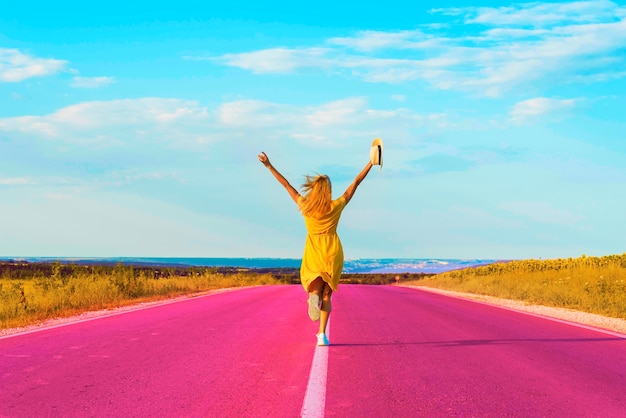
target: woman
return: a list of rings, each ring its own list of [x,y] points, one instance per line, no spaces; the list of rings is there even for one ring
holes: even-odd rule
[[[307,233],[304,252],[300,272],[301,283],[308,294],[308,313],[312,321],[320,320],[319,332],[317,338],[317,345],[330,345],[326,333],[326,328],[331,310],[331,298],[332,292],[336,292],[343,267],[343,249],[336,230],[343,209],[351,199],[360,183],[365,179],[372,166],[372,161],[368,162],[364,169],[360,172],[341,197],[332,201],[330,178],[326,175],[306,176],[306,181],[302,186],[304,193],[303,197],[273,166],[263,151],[258,157],[259,161],[265,165],[279,182],[285,188],[304,216]]]

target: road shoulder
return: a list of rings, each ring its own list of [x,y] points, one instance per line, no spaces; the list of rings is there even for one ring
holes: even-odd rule
[[[626,319],[615,318],[563,308],[557,308],[531,304],[521,301],[512,300],[483,295],[439,289],[423,286],[397,284],[396,286],[415,288],[422,290],[460,298],[467,299],[536,315],[543,316],[560,320],[588,326],[626,335]]]

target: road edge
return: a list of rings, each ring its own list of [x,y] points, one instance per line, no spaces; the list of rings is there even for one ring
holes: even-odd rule
[[[172,298],[146,302],[142,302],[118,307],[93,311],[85,311],[78,315],[66,317],[48,319],[41,322],[29,325],[23,327],[0,329],[0,340],[6,339],[52,329],[118,315],[141,310],[180,302],[201,297],[205,297],[227,292],[245,289],[257,286],[243,286],[239,287],[216,289],[179,296]]]
[[[550,307],[541,305],[534,305],[519,301],[469,293],[440,289],[417,285],[397,284],[392,285],[398,287],[412,288],[470,301],[496,307],[503,309],[567,324],[626,339],[626,320],[578,311],[570,309]]]

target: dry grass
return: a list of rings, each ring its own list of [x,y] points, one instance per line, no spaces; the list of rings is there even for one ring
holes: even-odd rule
[[[626,254],[600,257],[582,257],[574,259],[534,260],[514,261],[448,272],[428,277],[415,283],[423,286],[465,292],[521,301],[534,304],[571,309],[619,318],[626,318]]]
[[[94,272],[74,270],[69,274],[63,274],[61,265],[54,265],[51,274],[36,274],[30,277],[16,279],[9,277],[0,278],[0,329],[19,327],[52,318],[71,316],[86,311],[117,307],[135,303],[169,298],[180,295],[217,289],[252,285],[279,284],[278,280],[270,274],[244,273],[222,274],[209,270],[199,271],[183,276],[155,277],[146,271],[136,271],[131,267],[118,266],[114,268]]]

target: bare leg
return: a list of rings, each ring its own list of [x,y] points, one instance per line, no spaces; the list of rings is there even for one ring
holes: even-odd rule
[[[329,285],[324,283],[324,286],[322,300],[322,306],[320,312],[320,322],[319,333],[325,333],[329,317],[332,309],[331,300],[332,290]]]
[[[322,278],[323,277],[317,277],[309,286],[308,291],[309,293],[313,293],[317,295],[321,298],[322,298],[322,293],[325,283]]]

